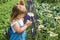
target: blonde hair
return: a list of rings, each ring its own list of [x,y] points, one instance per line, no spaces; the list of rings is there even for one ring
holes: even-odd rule
[[[11,21],[17,17],[18,15],[22,14],[26,14],[27,10],[25,7],[25,6],[17,4],[13,6],[11,16]]]

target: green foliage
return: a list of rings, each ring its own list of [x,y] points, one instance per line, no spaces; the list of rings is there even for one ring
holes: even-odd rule
[[[51,3],[60,2],[60,0],[37,0],[37,2],[44,3],[44,2],[47,3]]]
[[[5,34],[8,29],[9,26],[10,28],[9,24],[10,26],[10,16],[11,10],[13,6],[17,1],[18,0],[14,0],[10,1],[6,3],[5,3],[2,5],[0,5],[0,40],[9,40],[7,39],[6,39],[6,35]]]
[[[60,40],[60,7],[53,4],[43,3],[38,2],[37,0],[34,0],[34,4],[35,12],[38,13],[39,17],[38,21],[39,21],[40,26],[38,26],[38,29],[36,31],[36,35],[34,36],[31,35],[30,30],[32,29],[28,28],[27,31],[27,40]],[[7,1],[9,2],[2,4],[4,5],[0,5],[0,40],[9,40],[7,39],[6,38],[5,31],[7,31],[10,23],[10,16],[11,10],[13,6],[17,1],[18,0],[10,0],[12,1]],[[3,0],[0,0],[0,4],[2,1]],[[53,36],[56,35],[58,36]],[[47,0],[43,0],[45,1]],[[41,0],[39,0],[39,1],[40,1]],[[39,29],[39,27],[40,27],[40,28]],[[53,35],[52,36],[52,34],[53,34]]]
[[[0,4],[5,3],[9,1],[12,1],[10,0],[0,0]]]
[[[34,1],[34,8],[35,8],[35,13],[37,13],[39,15],[39,19],[38,20],[39,21],[40,27],[42,27],[42,28],[39,28],[39,25],[38,28],[36,32],[38,33],[34,36],[35,38],[33,39],[33,36],[29,36],[29,35],[32,35],[30,34],[27,36],[32,38],[30,38],[31,40],[59,40],[60,38],[59,35],[60,35],[59,29],[60,30],[60,21],[59,20],[60,20],[60,7],[50,3],[49,5],[48,3],[38,3],[37,1]],[[43,28],[42,26],[44,26]],[[59,21],[59,22],[58,21]],[[42,26],[41,26],[42,25]],[[29,40],[29,39],[28,40]]]

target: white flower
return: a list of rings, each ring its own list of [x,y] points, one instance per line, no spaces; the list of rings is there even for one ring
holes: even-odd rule
[[[55,19],[60,19],[60,16],[56,16]]]
[[[58,20],[57,21],[60,25],[60,20]]]
[[[44,25],[39,25],[38,28],[38,30],[40,30],[44,28]]]
[[[38,28],[44,28],[44,25],[39,25]]]
[[[47,15],[48,17],[52,17],[52,14],[48,13]]]
[[[32,33],[34,30],[34,28],[32,28]]]
[[[53,8],[54,9],[56,9],[55,5]]]
[[[30,17],[34,17],[34,13],[30,12],[28,14]]]
[[[52,32],[50,32],[50,37],[55,37],[59,35]]]

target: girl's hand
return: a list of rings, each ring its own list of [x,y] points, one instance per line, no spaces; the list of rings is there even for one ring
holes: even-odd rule
[[[29,26],[30,26],[32,22],[29,20],[27,20],[26,25]]]

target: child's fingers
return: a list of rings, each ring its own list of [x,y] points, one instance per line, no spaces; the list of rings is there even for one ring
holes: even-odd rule
[[[32,23],[32,21],[28,20],[27,21],[27,22]]]

